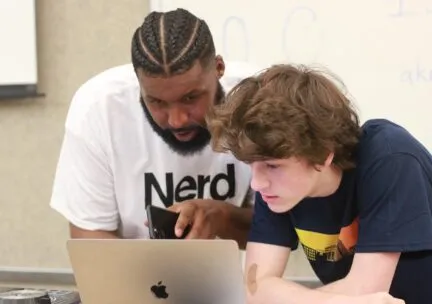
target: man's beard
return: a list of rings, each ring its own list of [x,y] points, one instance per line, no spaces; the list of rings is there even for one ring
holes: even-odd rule
[[[204,149],[209,143],[211,138],[211,134],[205,126],[196,125],[188,127],[178,129],[174,129],[170,128],[166,129],[161,128],[154,120],[145,103],[141,95],[140,100],[141,104],[146,117],[152,128],[174,152],[178,153],[184,156],[190,156]],[[196,134],[194,138],[188,141],[180,141],[174,136],[173,131],[178,132],[196,131]],[[222,103],[224,99],[225,93],[222,86],[218,80],[216,94],[214,100],[214,104],[218,104]]]

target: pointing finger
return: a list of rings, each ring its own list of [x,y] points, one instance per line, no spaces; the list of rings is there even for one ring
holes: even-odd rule
[[[194,239],[207,238],[208,230],[203,220],[204,218],[203,214],[199,210],[194,213],[193,223],[191,228],[190,231],[186,237],[188,239]]]
[[[186,206],[185,204],[184,208],[181,208],[178,219],[177,220],[175,228],[175,233],[177,237],[182,237],[183,233],[186,228],[192,221],[194,217],[195,208],[191,205]]]
[[[180,203],[174,203],[174,204],[167,208],[167,210],[169,210],[177,213],[181,210],[182,206],[182,204]]]

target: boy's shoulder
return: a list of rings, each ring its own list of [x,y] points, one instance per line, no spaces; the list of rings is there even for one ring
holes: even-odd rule
[[[403,154],[409,156],[414,157],[421,162],[432,162],[430,155],[425,146],[420,142],[405,128],[391,121],[384,119],[373,119],[365,122],[362,126],[362,132],[356,154],[356,159],[357,167],[363,170],[369,168],[378,162],[386,159],[395,155],[399,155]]]

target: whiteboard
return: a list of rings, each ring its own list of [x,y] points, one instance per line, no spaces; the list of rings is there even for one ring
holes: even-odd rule
[[[35,0],[0,0],[0,86],[29,85],[37,83],[37,67],[36,44],[35,7]]]
[[[405,127],[432,151],[432,0],[307,0],[299,1],[268,0],[264,1],[238,0],[208,2],[196,0],[152,0],[150,10],[164,11],[181,7],[189,10],[208,23],[213,34],[217,50],[226,60],[250,63],[265,67],[277,63],[289,63],[308,64],[328,69],[341,78],[358,109],[362,121],[371,118],[387,118]]]

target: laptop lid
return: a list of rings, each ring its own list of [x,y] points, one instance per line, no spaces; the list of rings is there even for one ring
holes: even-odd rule
[[[179,304],[183,303],[192,304],[236,304],[245,303],[245,295],[243,281],[242,265],[240,251],[236,242],[229,240],[104,240],[87,239],[72,239],[67,242],[67,247],[76,282],[83,304],[116,304],[120,303],[137,304]]]

